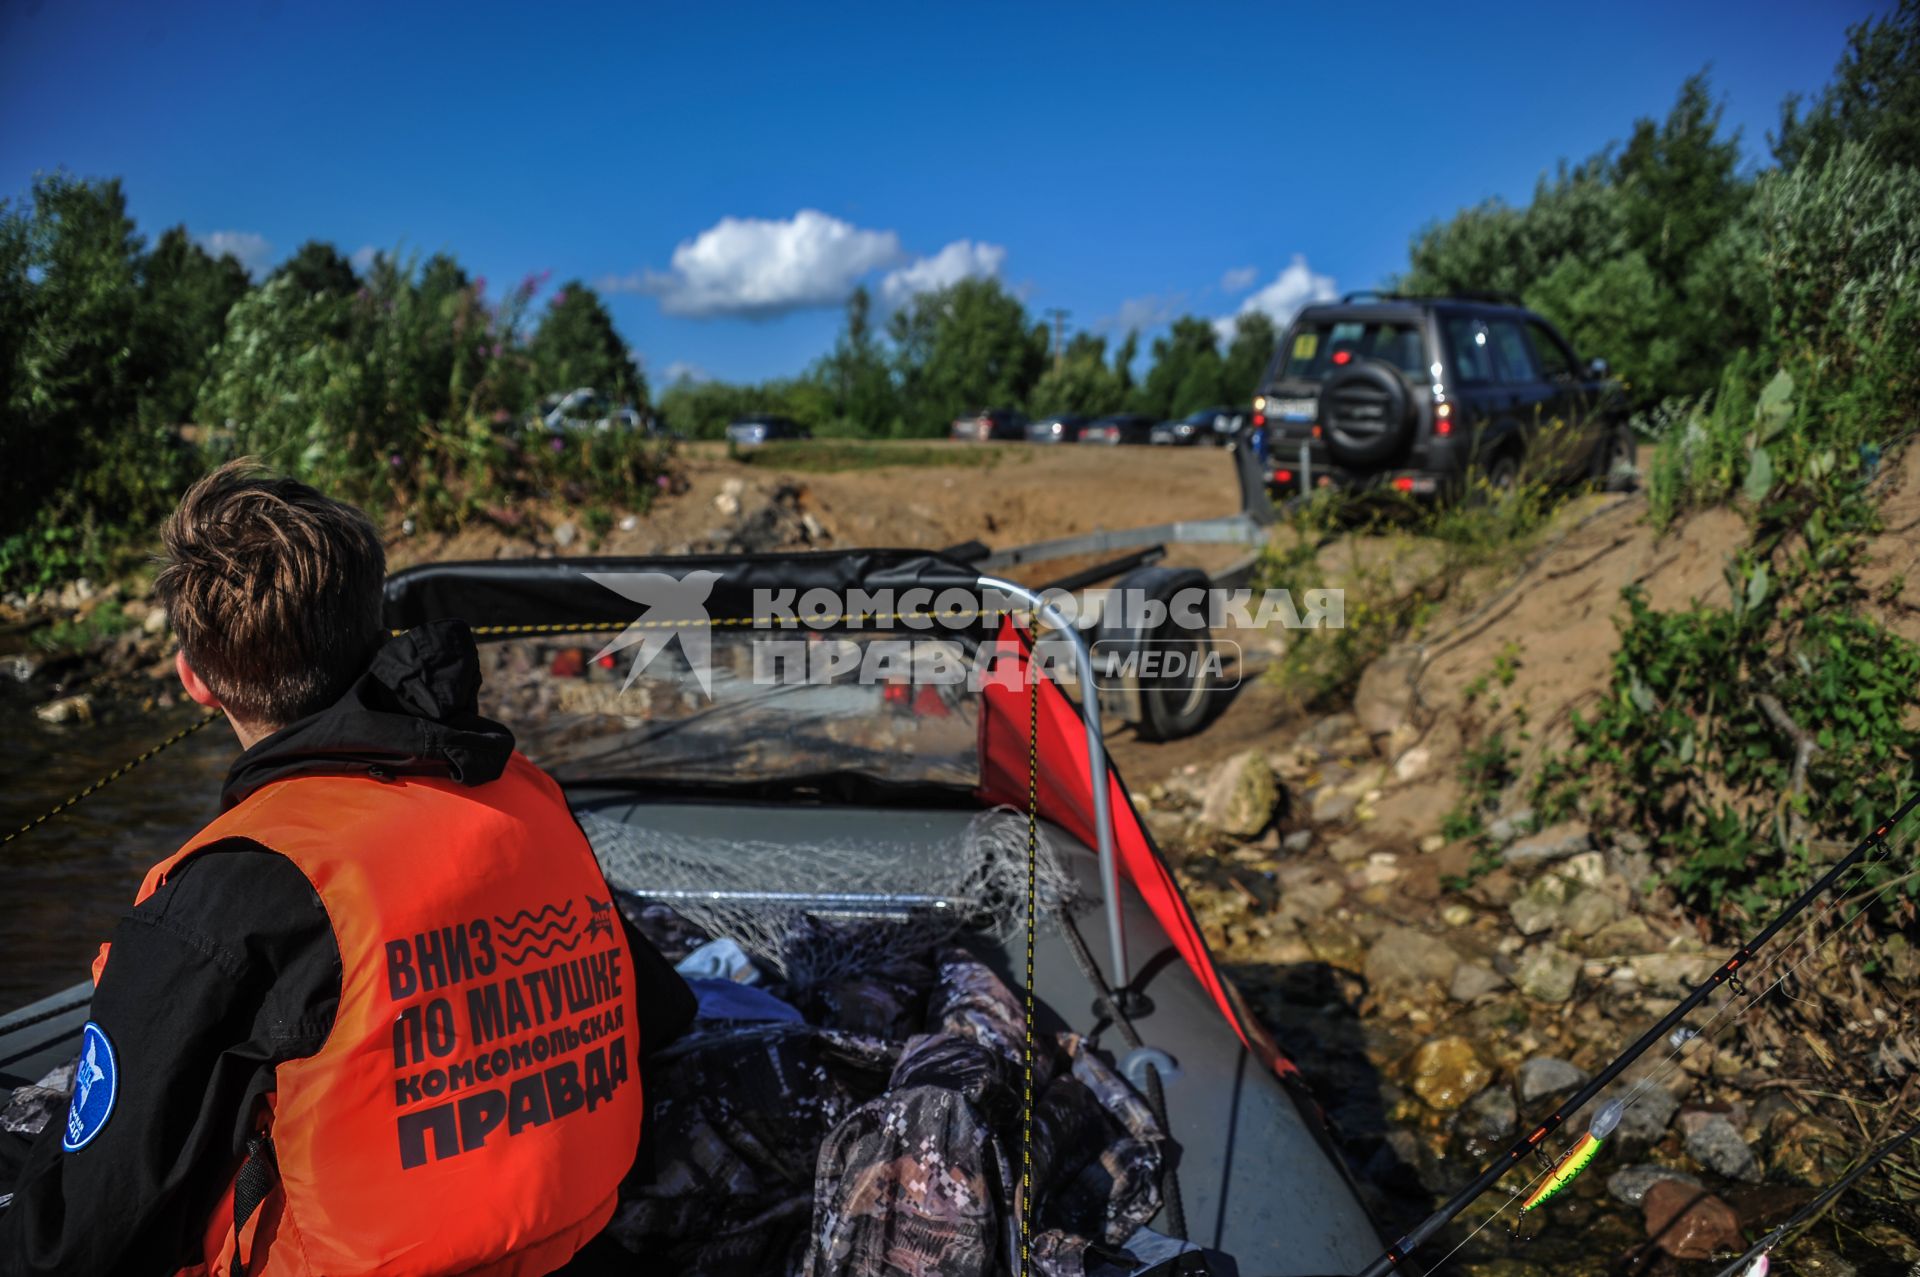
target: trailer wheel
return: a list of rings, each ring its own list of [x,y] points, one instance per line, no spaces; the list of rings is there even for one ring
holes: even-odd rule
[[[1141,739],[1158,741],[1179,739],[1194,734],[1208,723],[1219,705],[1219,688],[1209,660],[1215,646],[1201,606],[1199,617],[1179,615],[1173,608],[1151,628],[1136,624],[1148,618],[1122,615],[1103,618],[1097,640],[1099,658],[1104,662],[1124,661],[1129,654],[1137,654],[1144,668],[1149,659],[1162,669],[1176,652],[1186,672],[1166,677],[1139,677],[1139,712],[1134,725]],[[1206,574],[1191,568],[1144,567],[1127,574],[1115,584],[1123,601],[1137,597],[1168,605],[1183,591],[1210,589]]]

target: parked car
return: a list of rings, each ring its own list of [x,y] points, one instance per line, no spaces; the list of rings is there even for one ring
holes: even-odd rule
[[[1554,326],[1512,299],[1485,296],[1415,297],[1351,294],[1339,303],[1309,306],[1295,319],[1278,349],[1253,402],[1255,428],[1264,428],[1272,486],[1294,491],[1303,483],[1352,489],[1383,488],[1422,497],[1460,492],[1475,472],[1497,488],[1511,487],[1525,466],[1542,478],[1558,481],[1586,478],[1630,486],[1633,448],[1623,395],[1601,359],[1582,362]]]
[[[1191,446],[1199,444],[1230,446],[1246,418],[1245,411],[1219,406],[1200,410],[1179,419],[1160,423],[1151,429],[1151,443],[1164,446]]]
[[[565,393],[548,395],[542,401],[538,415],[540,424],[549,430],[557,432],[607,431],[620,429],[643,430],[656,434],[650,417],[632,404],[615,404],[591,387],[581,387]]]
[[[1020,440],[1026,437],[1028,421],[1023,414],[1008,408],[983,409],[977,413],[963,416],[953,422],[950,429],[950,437],[956,440],[983,442],[993,440]]]
[[[1029,443],[1067,443],[1076,442],[1089,419],[1079,415],[1055,415],[1030,423],[1026,430],[1026,437]]]
[[[802,440],[811,438],[810,429],[788,417],[770,414],[763,414],[737,420],[726,426],[726,436],[729,442],[737,446],[749,447],[779,440]]]
[[[1102,417],[1088,424],[1081,432],[1078,442],[1105,445],[1146,444],[1151,442],[1151,432],[1155,423],[1149,416],[1133,413],[1123,413]]]

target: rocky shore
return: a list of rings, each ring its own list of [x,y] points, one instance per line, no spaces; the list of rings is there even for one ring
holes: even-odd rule
[[[1312,720],[1281,748],[1246,751],[1209,770],[1188,767],[1141,791],[1145,815],[1181,876],[1216,952],[1317,1088],[1350,1161],[1390,1228],[1412,1225],[1608,1062],[1721,961],[1732,945],[1671,905],[1645,838],[1624,830],[1602,838],[1577,821],[1542,827],[1527,810],[1502,811],[1475,845],[1441,835],[1457,751],[1361,696],[1368,718],[1342,712]],[[1627,1101],[1626,1115],[1594,1164],[1566,1191],[1523,1219],[1512,1196],[1547,1165],[1516,1169],[1425,1256],[1430,1263],[1457,1245],[1453,1270],[1497,1277],[1525,1273],[1708,1273],[1807,1201],[1888,1133],[1884,1114],[1913,1076],[1909,1045],[1892,1028],[1920,965],[1909,960],[1863,981],[1845,944],[1826,945],[1753,1013],[1697,1014],[1572,1120],[1553,1152],[1572,1144],[1605,1099]],[[1907,1273],[1920,1258],[1912,1213],[1888,1207],[1885,1183],[1865,1188],[1775,1258],[1808,1275]]]

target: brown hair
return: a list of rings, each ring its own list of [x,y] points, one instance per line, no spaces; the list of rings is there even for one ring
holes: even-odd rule
[[[153,587],[192,667],[236,719],[251,726],[281,727],[324,708],[342,695],[365,669],[383,638],[382,613],[385,555],[377,530],[365,512],[292,479],[268,477],[251,458],[221,465],[192,486],[163,528],[164,564]]]

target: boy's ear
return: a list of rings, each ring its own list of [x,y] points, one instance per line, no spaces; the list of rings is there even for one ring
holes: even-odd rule
[[[197,704],[210,709],[220,708],[220,703],[213,691],[192,668],[183,649],[176,652],[175,666],[177,675],[187,695]]]

